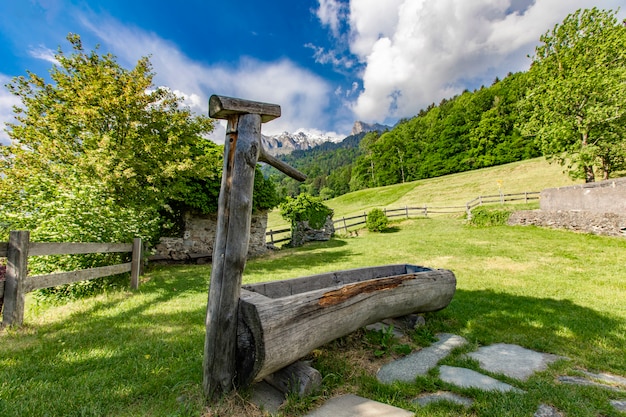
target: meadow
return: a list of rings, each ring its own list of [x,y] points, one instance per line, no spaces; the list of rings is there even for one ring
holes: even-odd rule
[[[426,326],[410,332],[404,339],[390,341],[362,329],[317,349],[307,358],[323,374],[322,390],[306,398],[289,397],[279,415],[300,417],[329,397],[348,392],[415,411],[417,416],[532,416],[540,403],[553,405],[569,416],[620,416],[608,402],[623,397],[623,393],[555,382],[558,375],[577,375],[582,370],[626,376],[626,277],[622,269],[626,253],[626,239],[531,227],[512,226],[474,227],[458,216],[440,216],[433,218],[416,218],[393,223],[387,232],[343,236],[297,248],[277,251],[247,262],[244,283],[283,279],[330,271],[392,263],[406,263],[453,270],[457,278],[457,291],[450,305],[439,312],[425,314]],[[56,305],[28,298],[24,327],[0,331],[0,416],[215,416],[238,415],[262,416],[268,414],[249,402],[250,390],[243,390],[207,407],[203,405],[201,381],[204,326],[210,266],[189,265],[150,267],[137,291],[116,291]],[[524,382],[499,377],[527,393],[488,393],[449,386],[438,379],[436,370],[409,383],[378,384],[374,374],[381,364],[403,354],[407,346],[414,351],[433,342],[437,332],[451,332],[465,337],[471,343],[445,360],[445,364],[477,369],[477,363],[464,358],[462,354],[477,347],[502,342],[568,357]],[[446,389],[476,399],[469,409],[447,403],[432,404],[423,408],[410,403],[418,394]],[[484,175],[466,173],[467,188],[482,182]],[[492,193],[479,188],[468,190],[457,182],[460,194]],[[415,184],[413,190],[427,190],[427,184]],[[409,199],[407,191],[392,202]],[[455,179],[441,180],[440,189]],[[349,214],[352,209],[346,205],[341,213]],[[485,184],[499,178],[494,174]],[[384,206],[388,201],[371,205]]]

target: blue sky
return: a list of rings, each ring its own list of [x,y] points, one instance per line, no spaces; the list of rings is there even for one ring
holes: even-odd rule
[[[217,94],[281,104],[282,117],[264,125],[263,132],[269,134],[301,129],[346,136],[355,120],[393,124],[400,118],[413,116],[429,104],[484,84],[489,85],[496,76],[527,69],[540,36],[578,8],[625,9],[626,0],[255,0],[189,0],[185,1],[143,0],[0,0],[0,85],[29,70],[45,76],[53,64],[52,55],[60,45],[66,52],[70,48],[65,38],[69,32],[80,34],[87,49],[99,44],[102,52],[112,52],[124,67],[131,68],[140,57],[149,55],[156,74],[155,84],[170,88],[185,97],[187,104],[197,112],[206,114],[209,95]],[[12,119],[11,106],[18,103],[3,87],[0,91],[0,125]],[[0,142],[7,143],[6,133],[0,133]],[[223,132],[218,130],[214,138],[219,141]]]

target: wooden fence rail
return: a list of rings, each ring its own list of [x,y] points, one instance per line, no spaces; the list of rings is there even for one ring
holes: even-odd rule
[[[30,233],[26,231],[11,231],[9,242],[0,242],[0,257],[7,257],[7,266],[5,281],[0,281],[0,299],[4,301],[2,311],[2,326],[19,325],[23,324],[25,294],[34,290],[52,287],[59,285],[98,278],[127,272],[131,273],[130,287],[137,290],[141,272],[143,245],[140,238],[135,238],[132,244],[118,243],[72,243],[30,242]],[[98,253],[115,253],[117,252],[132,252],[131,262],[82,270],[33,276],[27,276],[28,256],[64,255]]]
[[[419,216],[427,217],[436,214],[446,214],[465,213],[471,216],[471,210],[476,207],[485,204],[497,203],[504,204],[505,202],[520,201],[528,202],[539,199],[540,192],[522,192],[524,193],[503,194],[479,196],[462,206],[430,206],[426,205],[419,207],[411,207],[407,206],[400,208],[388,209],[384,207],[383,211],[388,218],[401,217],[409,218]],[[333,220],[335,230],[344,230],[344,233],[348,233],[349,229],[361,225],[366,224],[367,216],[367,212],[362,214]],[[273,235],[289,233],[291,229],[283,229],[275,231],[271,230],[266,234],[270,239],[272,244],[290,240],[291,234],[276,240]]]

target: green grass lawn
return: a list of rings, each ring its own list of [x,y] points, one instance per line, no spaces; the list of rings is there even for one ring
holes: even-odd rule
[[[395,263],[409,263],[453,270],[458,280],[457,291],[450,305],[440,312],[427,314],[427,326],[413,333],[407,343],[415,349],[426,345],[437,331],[454,332],[470,340],[470,349],[497,342],[512,343],[570,358],[523,382],[507,380],[528,394],[497,394],[458,389],[440,382],[435,371],[411,384],[380,385],[374,378],[375,367],[392,356],[377,357],[363,330],[342,338],[312,353],[311,360],[324,376],[323,391],[307,399],[290,398],[283,415],[303,415],[309,407],[336,393],[351,392],[416,411],[417,416],[532,416],[539,403],[553,404],[569,416],[619,416],[608,404],[611,398],[621,398],[625,395],[595,388],[555,384],[555,375],[574,374],[580,369],[626,375],[626,278],[622,264],[626,256],[626,240],[531,227],[469,227],[459,218],[442,217],[431,219],[414,219],[396,223],[388,233],[360,232],[358,237],[340,238],[295,249],[287,249],[248,262],[244,277],[246,283],[288,278],[335,270]],[[153,267],[144,277],[139,291],[113,292],[61,305],[39,304],[29,297],[24,327],[0,332],[0,416],[163,416],[234,415],[248,409],[245,390],[227,405],[222,404],[203,410],[201,389],[204,324],[210,266]],[[421,392],[447,389],[476,398],[475,404],[467,410],[444,403],[421,408],[409,402]],[[476,368],[476,364],[460,357],[460,350],[445,362]]]

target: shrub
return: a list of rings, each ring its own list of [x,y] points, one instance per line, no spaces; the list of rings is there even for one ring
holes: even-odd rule
[[[292,229],[295,228],[298,222],[307,221],[310,227],[314,229],[318,229],[324,226],[328,217],[333,214],[332,209],[323,204],[322,200],[305,193],[301,193],[295,198],[287,197],[285,202],[280,205],[281,214],[284,219],[291,221]]]
[[[376,208],[370,211],[367,215],[366,223],[367,229],[371,232],[381,232],[385,230],[388,226],[388,219],[384,212],[380,209]]]
[[[491,209],[481,206],[471,210],[471,217],[469,221],[470,225],[482,227],[506,225],[512,211],[504,208],[500,209]]]

